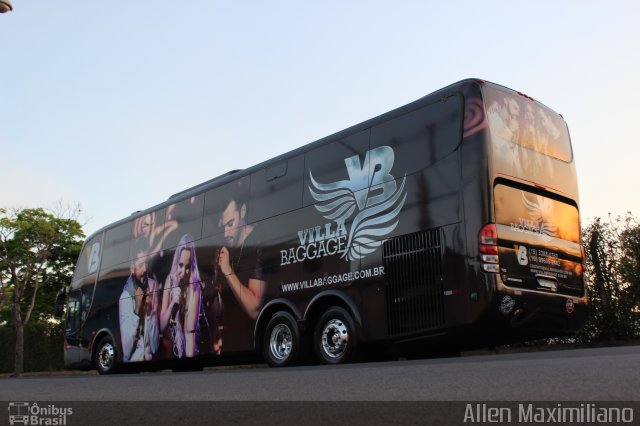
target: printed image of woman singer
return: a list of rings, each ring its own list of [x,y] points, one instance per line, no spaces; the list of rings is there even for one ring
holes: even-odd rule
[[[164,336],[170,335],[172,354],[174,358],[193,357],[198,354],[198,331],[202,285],[197,265],[195,246],[192,235],[185,234],[181,239],[174,255],[170,272],[166,279],[163,292],[160,320],[160,328]]]

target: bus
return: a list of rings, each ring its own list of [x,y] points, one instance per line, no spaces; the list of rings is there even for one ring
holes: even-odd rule
[[[105,374],[127,366],[167,365],[177,369],[237,361],[253,354],[275,368],[312,360],[334,365],[381,353],[414,356],[576,333],[586,320],[588,299],[583,278],[584,252],[581,240],[577,178],[568,128],[562,116],[527,95],[483,80],[469,79],[451,85],[411,103],[247,169],[233,171],[171,196],[167,201],[100,229],[85,241],[72,282],[57,302],[66,307],[65,360],[66,367],[92,367]]]

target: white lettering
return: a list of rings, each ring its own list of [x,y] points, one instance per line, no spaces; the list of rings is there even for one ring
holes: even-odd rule
[[[319,244],[317,252],[317,257],[320,258],[326,256],[326,254],[325,241],[321,241]]]
[[[346,235],[344,235],[326,240],[322,239],[323,235],[320,227],[316,227],[312,233],[311,228],[304,231],[298,231],[299,239],[307,241],[307,244],[303,244],[297,247],[280,251],[281,261],[280,265],[282,266],[305,261],[343,253],[346,249],[347,239]],[[337,228],[337,231],[331,234],[340,234],[340,228]]]
[[[384,275],[384,267],[375,267],[377,268],[372,268],[345,273],[325,276],[297,282],[289,283],[281,283],[281,289],[283,293],[301,290],[311,288],[337,284],[350,284],[356,280],[369,278]]]
[[[476,421],[473,415],[473,410],[471,404],[467,404],[465,410],[465,415],[463,421],[464,423],[469,422],[476,423]]]
[[[490,407],[485,404],[476,404],[475,409],[475,414],[472,404],[467,404],[465,410],[465,415],[463,421],[464,423],[468,422],[475,423],[511,423],[511,410],[506,407]]]
[[[300,239],[300,245],[305,245],[306,242],[309,237],[310,231],[310,229],[304,229],[306,230],[298,231],[299,241]]]
[[[325,223],[325,239],[327,239],[334,238],[336,235],[336,231],[332,231],[331,228],[331,223],[327,223],[326,225]]]

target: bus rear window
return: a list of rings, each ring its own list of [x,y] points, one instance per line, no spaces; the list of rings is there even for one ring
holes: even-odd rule
[[[521,146],[564,161],[569,162],[572,158],[570,141],[566,124],[558,114],[537,102],[515,94],[487,84],[483,87],[483,91],[489,127],[494,144],[503,145],[507,143],[515,143]]]

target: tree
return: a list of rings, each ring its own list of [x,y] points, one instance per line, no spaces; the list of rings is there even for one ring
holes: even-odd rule
[[[41,208],[29,209],[8,209],[0,208],[0,306],[10,307],[10,316],[8,322],[12,324],[16,333],[14,374],[19,375],[23,372],[24,360],[24,329],[34,315],[39,321],[52,316],[54,293],[70,283],[76,259],[80,251],[84,234],[80,224],[73,218],[66,218],[47,212]],[[39,293],[45,297],[38,300]]]
[[[623,255],[620,265],[620,273],[625,282],[629,284],[629,289],[631,296],[636,302],[636,308],[640,308],[640,224],[632,217],[629,214],[625,219],[625,228],[621,234],[620,238]]]
[[[624,340],[637,337],[640,324],[640,227],[635,219],[629,214],[624,218],[617,217],[604,220],[597,218],[583,231],[583,241],[585,246],[587,267],[585,276],[590,298],[590,319],[578,337],[586,341],[609,340]]]

